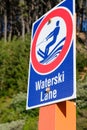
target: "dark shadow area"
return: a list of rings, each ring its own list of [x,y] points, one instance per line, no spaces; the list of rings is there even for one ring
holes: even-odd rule
[[[57,104],[60,110],[63,114],[66,118],[66,109],[67,105],[66,107],[66,101],[62,102]]]

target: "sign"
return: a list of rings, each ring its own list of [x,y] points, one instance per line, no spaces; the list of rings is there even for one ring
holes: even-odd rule
[[[75,40],[74,33],[75,35],[74,29],[75,25],[74,25],[75,5],[75,1],[73,0],[65,0],[59,4],[44,15],[34,23],[33,22],[32,33],[31,48],[30,55],[29,74],[28,82],[27,99],[27,109],[35,108],[38,107],[63,101],[75,98],[76,97],[75,80],[76,76],[75,75]]]

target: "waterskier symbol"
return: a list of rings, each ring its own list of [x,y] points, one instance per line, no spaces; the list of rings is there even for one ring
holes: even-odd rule
[[[46,40],[42,40],[42,42],[41,41],[38,45],[37,43],[37,48],[38,50],[37,53],[42,59],[41,58],[40,63],[45,64],[47,64],[54,60],[59,54],[61,51],[64,44],[65,37],[61,36],[63,37],[62,40],[58,41],[58,40],[57,36],[58,38],[60,31],[60,21],[56,19],[58,19],[59,18],[56,18],[51,20],[53,22],[50,23],[51,25],[49,25],[50,27],[49,28],[48,25],[47,23],[47,25],[43,31],[42,33],[41,31],[42,35],[45,31],[46,30],[46,32],[48,33],[46,37],[44,39]],[[50,32],[51,33],[48,32],[47,32],[48,30],[47,31],[46,28],[47,28],[53,31]],[[42,52],[43,48],[42,44],[45,46],[45,48],[44,51],[43,50]],[[47,42],[47,45],[46,46],[43,44],[45,43]],[[51,28],[51,26],[55,27],[53,29],[53,30]],[[42,51],[40,48],[40,47],[42,47]],[[39,45],[40,46],[39,49],[38,48]],[[54,25],[55,22],[55,26]],[[38,39],[37,42],[38,43]],[[52,47],[53,45],[53,49]],[[41,38],[41,35],[40,36]],[[55,44],[57,45],[54,45]]]
[[[68,9],[61,7],[63,8],[58,8],[51,11],[48,15],[44,17],[39,26],[40,27],[38,27],[33,40],[31,52],[31,58],[32,64],[35,70],[36,71],[43,74],[52,72],[54,70],[61,64],[68,53],[69,50],[72,43],[71,40],[72,42],[73,26],[72,16]],[[57,49],[55,53],[54,55],[53,51],[58,47],[57,46],[52,50],[50,56],[49,55],[49,48],[55,44],[56,40],[56,36],[50,43],[49,41],[47,45],[46,45],[44,53],[40,48],[39,48],[38,52],[37,49],[36,49],[38,45],[37,40],[38,42],[38,38],[42,29],[43,27],[44,29],[44,26],[48,23],[49,19],[57,18],[58,19],[59,17],[63,19],[65,23],[66,29],[66,37],[63,37],[58,44],[61,44],[59,43],[64,42],[64,45],[61,46],[61,49]],[[59,25],[60,21],[58,21],[60,20],[56,21],[56,27],[54,27],[54,30],[59,29],[56,32],[58,37],[58,34],[60,29]],[[52,35],[53,37],[53,33],[50,32],[46,38],[47,41]],[[40,62],[38,59],[36,55],[37,53],[41,58],[42,56],[42,60]],[[59,51],[60,50],[62,51]]]

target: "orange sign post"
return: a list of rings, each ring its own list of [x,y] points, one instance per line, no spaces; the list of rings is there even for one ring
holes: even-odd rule
[[[39,119],[38,130],[76,130],[76,106],[74,102],[70,101],[66,101],[56,104],[54,104],[46,106],[40,108],[39,117]]]

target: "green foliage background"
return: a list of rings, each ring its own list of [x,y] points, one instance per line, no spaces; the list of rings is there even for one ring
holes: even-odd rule
[[[26,105],[27,89],[28,77],[29,63],[30,39],[31,41],[30,36],[25,35],[25,40],[24,42],[21,38],[17,39],[13,39],[13,41],[5,43],[4,43],[3,39],[1,42],[0,40],[0,130],[13,130],[11,129],[18,130],[23,130],[21,129],[28,130],[35,130],[38,128],[36,127],[38,120],[38,109],[34,109],[32,110],[26,111]]]
[[[13,41],[9,43],[4,43],[2,40],[0,43],[0,96],[5,96],[3,95],[8,96],[6,95],[11,96],[21,91],[22,91],[26,92],[26,88],[28,72],[29,53],[30,43],[29,39],[27,37],[24,43],[21,39],[15,40],[13,40]]]

